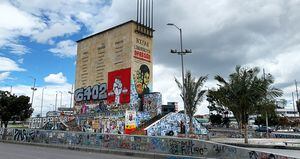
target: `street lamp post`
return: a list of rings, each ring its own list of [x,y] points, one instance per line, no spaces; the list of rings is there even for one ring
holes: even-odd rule
[[[41,116],[42,118],[43,108],[43,103],[44,89],[47,87],[43,87],[42,92],[41,105]]]
[[[62,91],[59,91],[61,95],[60,102],[60,107],[62,107]]]
[[[69,90],[68,92],[70,95],[70,108],[72,108],[72,100],[73,98],[72,97],[74,93],[73,90],[73,84],[70,92]]]
[[[55,101],[55,107],[54,111],[56,111],[57,105],[57,96],[58,92],[56,90]]]
[[[10,87],[10,91],[9,91],[11,95],[12,93],[12,85],[9,85],[5,84],[5,86],[9,86]]]
[[[180,28],[176,25],[172,23],[169,23],[166,25],[173,26],[179,30],[180,34],[180,51],[175,50],[171,49],[171,53],[177,54],[181,56],[181,60],[182,74],[182,82],[183,86],[182,90],[183,100],[184,109],[185,119],[185,137],[187,137],[187,117],[186,119],[187,114],[186,109],[185,96],[185,92],[184,75],[184,70],[183,55],[186,55],[187,53],[191,53],[193,52],[189,49],[188,51],[187,49],[183,50],[182,33],[182,29]]]
[[[31,105],[33,106],[34,97],[34,93],[37,89],[35,86],[36,82],[36,78],[32,77],[34,81],[33,82],[33,87],[31,87],[32,92]]]

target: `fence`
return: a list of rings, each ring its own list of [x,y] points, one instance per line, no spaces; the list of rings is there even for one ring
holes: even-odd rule
[[[71,147],[86,147],[103,149],[126,150],[144,152],[149,152],[157,154],[157,153],[171,155],[179,155],[203,157],[224,158],[232,159],[245,158],[254,158],[261,159],[275,156],[278,159],[291,159],[293,158],[263,152],[253,151],[245,148],[241,148],[222,144],[218,144],[213,142],[201,140],[167,137],[134,136],[128,135],[108,134],[92,133],[80,132],[58,131],[30,129],[7,129],[6,140],[44,144],[59,145],[63,145]],[[4,129],[0,129],[0,138],[4,133]]]

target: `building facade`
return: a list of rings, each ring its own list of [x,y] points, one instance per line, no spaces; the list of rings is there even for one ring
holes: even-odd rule
[[[142,119],[146,119],[159,113],[158,107],[161,105],[161,95],[147,95],[152,92],[153,76],[153,53],[152,48],[153,42],[152,35],[153,29],[150,34],[145,34],[139,30],[149,31],[149,28],[144,27],[134,21],[129,21],[119,25],[77,41],[78,44],[77,49],[76,74],[74,98],[75,102],[74,107],[75,113],[87,120],[79,120],[81,125],[91,125],[96,129],[103,133],[122,132],[127,129],[129,131],[136,127],[136,123]],[[145,110],[145,105],[144,96],[146,95],[147,107]],[[150,105],[155,108],[148,108]],[[157,104],[147,104],[148,102]],[[151,110],[156,112],[149,112]]]

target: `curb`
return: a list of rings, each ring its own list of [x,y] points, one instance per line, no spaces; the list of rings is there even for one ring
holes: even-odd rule
[[[236,143],[222,143],[224,144],[236,146],[250,148],[264,148],[279,149],[295,150],[300,150],[300,147],[287,146],[283,145],[266,145],[252,144]]]
[[[66,145],[46,144],[36,143],[22,142],[16,141],[0,140],[0,142],[4,143],[17,144],[33,146],[37,146],[49,148],[58,148],[66,150],[80,151],[87,152],[101,153],[118,155],[123,156],[128,156],[145,158],[154,159],[167,159],[165,158],[172,159],[205,159],[205,157],[184,156],[179,155],[175,155],[156,153],[143,152],[137,151],[133,151],[118,149],[110,149],[96,148],[86,147],[70,146]]]

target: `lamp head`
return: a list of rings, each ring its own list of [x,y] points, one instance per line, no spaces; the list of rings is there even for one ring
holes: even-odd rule
[[[170,25],[171,26],[175,24],[171,23],[167,23],[167,25]]]
[[[177,50],[175,49],[171,49],[171,51],[169,52],[173,53],[177,53]]]

